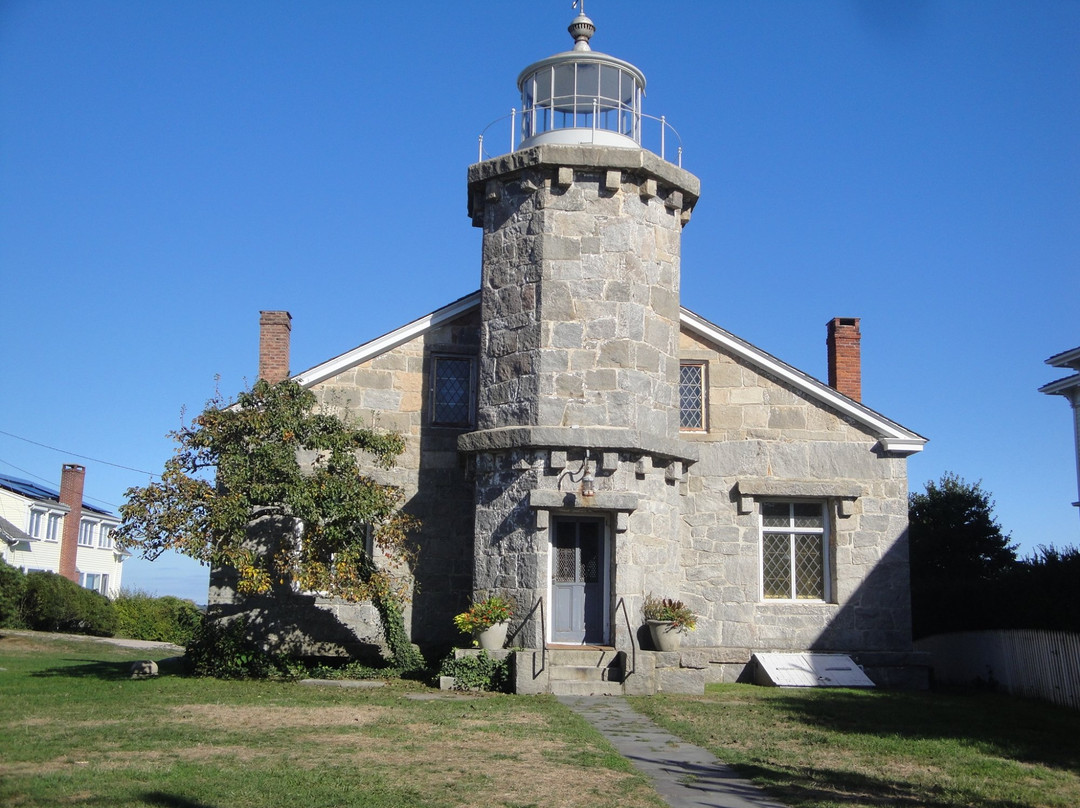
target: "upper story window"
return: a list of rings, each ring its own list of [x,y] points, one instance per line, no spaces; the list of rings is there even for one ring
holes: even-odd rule
[[[50,513],[47,517],[46,530],[46,535],[45,537],[47,541],[59,541],[62,534],[63,514]]]
[[[113,542],[109,526],[103,524],[99,526],[98,539],[98,547],[101,549],[113,549]]]
[[[44,512],[37,510],[30,510],[27,531],[28,535],[37,538],[42,538],[42,528],[44,520]]]
[[[431,385],[432,407],[432,423],[439,425],[458,426],[468,426],[472,424],[475,395],[475,361],[470,357],[448,356],[432,356],[432,376]]]
[[[680,367],[679,392],[680,398],[680,429],[693,431],[697,430],[704,431],[706,427],[706,409],[705,362],[681,362]]]
[[[78,541],[78,546],[93,546],[93,536],[95,523],[83,519],[80,523]]]
[[[761,546],[762,594],[765,599],[823,601],[827,599],[828,544],[826,538],[825,510],[822,502],[788,502],[766,501],[761,503]]]

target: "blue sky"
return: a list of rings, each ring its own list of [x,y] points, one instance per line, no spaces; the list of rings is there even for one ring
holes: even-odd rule
[[[0,286],[4,303],[4,393],[0,405],[0,471],[58,486],[61,463],[84,462],[92,502],[116,510],[127,487],[146,483],[172,451],[167,435],[219,389],[230,396],[255,379],[260,309],[287,309],[293,314],[292,368],[296,373],[478,289],[480,241],[466,214],[465,174],[482,128],[517,105],[515,78],[526,64],[569,48],[570,2],[449,3],[0,0]],[[951,470],[993,492],[998,519],[1028,553],[1036,544],[1080,544],[1071,414],[1064,398],[1039,395],[1037,387],[1064,374],[1043,364],[1044,358],[1080,344],[1080,1],[892,0],[656,2],[587,0],[587,11],[598,27],[592,46],[636,64],[648,77],[646,112],[672,121],[684,144],[684,166],[702,180],[702,196],[683,239],[682,301],[690,309],[816,377],[825,376],[825,322],[835,316],[862,317],[864,403],[931,439],[908,466],[913,489]],[[124,584],[205,601],[206,571],[182,558],[127,562]]]

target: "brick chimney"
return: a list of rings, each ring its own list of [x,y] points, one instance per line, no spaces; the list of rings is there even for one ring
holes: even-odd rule
[[[289,377],[291,314],[286,311],[260,311],[259,378],[275,385]]]
[[[861,378],[860,319],[837,317],[827,323],[828,371],[828,384],[839,392],[856,401],[861,401]]]
[[[68,506],[69,510],[64,519],[60,551],[59,574],[78,584],[78,575],[76,562],[79,532],[81,521],[85,472],[85,466],[74,464],[63,464],[59,500],[61,504]]]

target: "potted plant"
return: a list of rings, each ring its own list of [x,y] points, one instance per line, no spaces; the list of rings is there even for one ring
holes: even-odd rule
[[[505,642],[510,618],[513,613],[513,604],[510,600],[497,596],[491,596],[475,602],[467,611],[454,616],[454,623],[459,630],[473,637],[474,644],[485,650],[497,650],[502,648]]]
[[[654,646],[661,651],[672,651],[680,649],[683,634],[696,628],[696,615],[681,601],[668,598],[657,598],[650,594],[646,596],[643,608],[643,614],[650,631]]]

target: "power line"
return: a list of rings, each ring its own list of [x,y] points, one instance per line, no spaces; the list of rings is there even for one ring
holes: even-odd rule
[[[20,440],[30,444],[54,451],[73,457],[90,461],[101,464],[126,470],[148,475],[151,477],[160,477],[151,472],[91,457],[44,444],[33,440],[4,431],[0,429],[0,434]]]
[[[47,479],[20,467],[0,457],[0,463],[15,469],[23,474],[38,480],[50,486],[55,485],[55,481]],[[89,495],[84,492],[83,499],[100,503],[118,509],[120,506],[114,503],[95,497]]]

